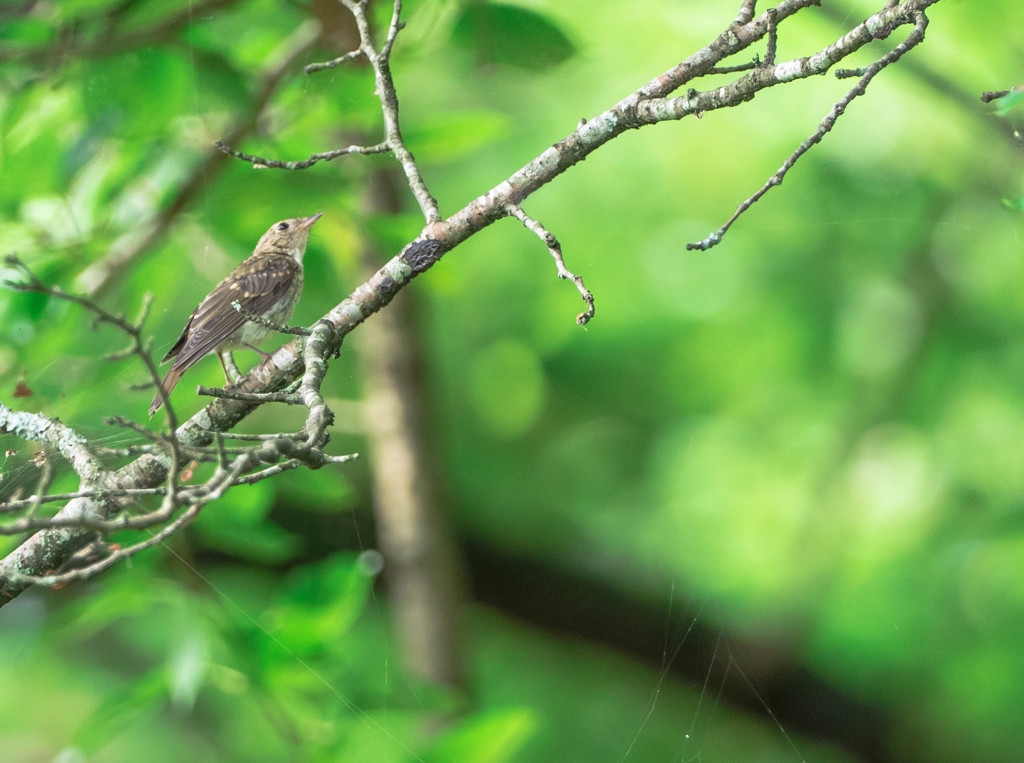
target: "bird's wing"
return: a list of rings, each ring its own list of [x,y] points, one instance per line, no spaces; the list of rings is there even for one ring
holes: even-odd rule
[[[247,319],[231,303],[236,301],[249,312],[261,315],[275,305],[287,292],[296,276],[301,273],[301,266],[290,256],[279,254],[256,254],[240,263],[230,275],[218,284],[196,309],[178,341],[168,355],[176,358],[171,368],[178,369],[187,368],[231,337]]]

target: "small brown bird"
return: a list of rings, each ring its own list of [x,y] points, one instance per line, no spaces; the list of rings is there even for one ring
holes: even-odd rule
[[[231,304],[236,301],[247,311],[278,325],[288,322],[299,299],[303,284],[303,269],[302,262],[311,228],[324,213],[320,212],[310,217],[283,220],[274,224],[259,240],[252,255],[239,264],[194,310],[178,339],[160,363],[175,359],[161,386],[169,396],[185,371],[208,353],[215,352],[220,360],[227,382],[231,383],[222,354],[244,346],[260,352],[254,345],[261,343],[272,331],[248,319]],[[149,409],[150,417],[161,408],[163,403],[158,392]]]

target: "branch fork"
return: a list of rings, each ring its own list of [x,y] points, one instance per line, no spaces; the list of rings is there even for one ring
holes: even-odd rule
[[[402,3],[395,0],[383,43],[378,46],[371,35],[366,1],[340,0],[355,16],[360,39],[358,48],[328,62],[308,65],[309,74],[364,58],[372,68],[383,119],[383,140],[375,145],[338,148],[295,163],[255,157],[229,147],[244,131],[216,145],[221,152],[258,167],[299,170],[349,154],[391,153],[399,163],[425,220],[421,234],[310,328],[279,349],[238,384],[179,426],[172,408],[167,405],[169,433],[157,433],[133,423],[130,427],[148,442],[118,452],[135,460],[115,470],[105,468],[80,435],[53,417],[15,412],[0,403],[0,432],[39,442],[71,464],[82,481],[76,492],[47,495],[53,455],[46,456],[34,496],[0,505],[0,516],[21,510],[23,515],[7,526],[14,533],[43,528],[0,562],[0,606],[34,583],[52,585],[91,575],[165,539],[199,515],[202,507],[236,485],[255,483],[291,469],[345,462],[356,456],[329,456],[323,452],[333,416],[320,391],[328,360],[337,353],[345,336],[390,302],[398,292],[462,242],[502,218],[513,216],[541,240],[555,261],[558,277],[574,282],[587,308],[576,319],[583,326],[594,316],[593,297],[580,277],[567,269],[558,239],[520,206],[533,193],[625,131],[735,106],[753,98],[763,89],[822,74],[881,35],[889,35],[905,24],[914,27],[903,42],[862,70],[852,70],[859,81],[832,108],[815,131],[723,227],[689,248],[706,249],[720,241],[734,221],[772,187],[779,184],[796,161],[827,134],[852,100],[863,94],[873,78],[922,41],[927,24],[925,11],[938,0],[885,0],[882,9],[818,52],[782,63],[775,61],[779,33],[786,20],[821,0],[781,0],[769,11],[755,16],[755,0],[741,0],[739,13],[716,39],[569,133],[530,162],[447,218],[443,218],[401,133],[397,96],[390,70],[390,57],[399,32]],[[259,404],[273,398],[307,407],[307,419],[300,433],[224,435]],[[118,358],[138,357],[155,384],[160,377],[140,333],[145,311],[136,324],[108,313],[89,300],[46,287],[30,274],[20,287],[75,302],[129,337],[129,346]],[[150,538],[131,545],[103,544],[103,537],[116,530],[159,527]],[[190,461],[212,465],[212,476],[198,485],[180,485],[179,469]],[[98,543],[102,558],[56,574],[79,549]],[[700,92],[691,83],[707,74],[741,74],[733,83]],[[731,68],[721,63],[764,39],[765,56]],[[263,92],[268,99],[279,77],[276,71],[268,75]],[[130,513],[143,500],[160,499],[153,510]],[[57,502],[65,504],[54,516],[44,516],[45,508]],[[240,447],[225,447],[227,438],[240,442]]]

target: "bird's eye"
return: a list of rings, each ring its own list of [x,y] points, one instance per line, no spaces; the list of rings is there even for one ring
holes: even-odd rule
[[[286,222],[281,222],[276,226],[279,231],[283,231],[288,229],[290,225]]]

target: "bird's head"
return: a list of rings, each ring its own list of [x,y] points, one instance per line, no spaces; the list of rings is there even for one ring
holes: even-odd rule
[[[261,238],[255,248],[254,253],[269,252],[277,252],[286,253],[301,263],[306,247],[311,227],[318,221],[324,212],[319,212],[313,216],[302,218],[293,218],[280,221],[271,226]]]

